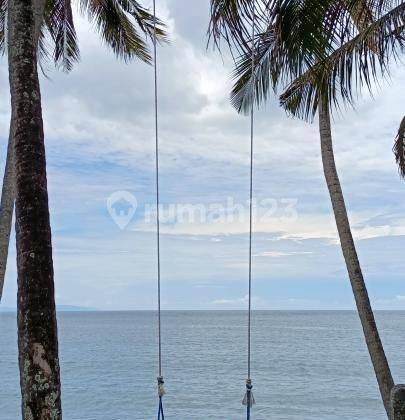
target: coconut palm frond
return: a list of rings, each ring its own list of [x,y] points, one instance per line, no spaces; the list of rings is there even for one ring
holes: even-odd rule
[[[399,173],[401,178],[405,179],[405,116],[401,122],[395,141],[394,145],[393,150],[398,168]]]
[[[145,62],[150,63],[151,59],[148,47],[145,40],[141,36],[127,15],[122,9],[117,0],[81,0],[81,10],[87,13],[89,20],[94,21],[99,33],[103,40],[113,51],[117,56],[125,61],[129,60],[136,56]]]
[[[6,29],[7,9],[7,0],[0,0],[0,54],[4,54],[5,53],[6,45]]]
[[[399,52],[404,50],[405,44],[403,36],[405,27],[405,4],[403,3],[395,8],[360,32],[357,36],[343,45],[327,57],[321,60],[289,85],[280,98],[281,105],[291,113],[305,119],[311,119],[316,112],[320,95],[324,96],[328,102],[337,106],[339,97],[349,104],[353,102],[353,93],[364,85],[371,91],[372,83],[381,72],[384,76],[389,74],[389,59],[396,59]],[[375,54],[374,49],[369,46],[374,45],[379,53]]]
[[[42,73],[44,77],[48,77],[47,74],[48,74],[49,66],[51,62],[51,56],[50,52],[52,47],[50,46],[49,39],[50,39],[48,29],[44,21],[40,28],[38,40],[37,53],[37,61]]]
[[[248,113],[251,107],[252,100],[259,104],[266,99],[271,87],[275,85],[275,81],[278,77],[277,70],[271,67],[274,60],[275,45],[277,41],[277,34],[275,28],[270,28],[265,35],[260,36],[260,42],[256,43],[253,62],[251,53],[247,53],[242,55],[237,62],[233,73],[233,77],[236,81],[231,92],[231,102],[238,112]],[[255,68],[252,75],[252,63]]]
[[[238,55],[249,50],[252,30],[251,29],[253,18],[254,16],[260,20],[265,20],[267,15],[266,10],[271,1],[265,0],[256,3],[251,0],[211,0],[211,17],[208,30],[208,43],[212,42],[214,46],[220,50],[221,44],[221,40],[224,40],[227,47]],[[256,9],[254,13],[254,7],[260,7],[260,12]]]
[[[71,4],[71,0],[48,0],[47,7],[44,19],[51,39],[54,45],[53,58],[56,66],[61,68],[64,71],[70,71],[75,63],[79,61],[80,56],[77,37],[74,25]]]
[[[247,0],[211,0],[211,17],[208,32],[209,39],[219,50],[221,40],[225,41],[226,46],[238,55],[249,52],[251,41],[251,31],[252,21],[254,15],[258,34],[266,32],[270,26],[274,26],[276,20],[282,18],[282,27],[289,26],[296,29],[298,24],[301,30],[289,31],[288,36],[292,39],[296,39],[299,45],[306,46],[306,37],[310,36],[309,41],[316,39],[311,31],[319,31],[322,27],[325,33],[329,33],[329,37],[339,41],[341,46],[343,36],[353,32],[353,24],[350,32],[347,25],[351,22],[348,16],[348,8],[360,10],[364,2],[380,2],[384,0],[263,0],[259,1]],[[391,2],[395,0],[385,0]]]
[[[354,22],[357,27],[362,28],[374,21],[374,16],[371,8],[367,0],[362,0],[354,4],[352,8],[351,15]]]
[[[154,35],[154,18],[152,14],[138,2],[134,0],[119,0],[120,5],[124,11],[132,16],[139,27],[143,33],[151,39],[153,39]],[[161,43],[165,43],[169,42],[166,25],[160,19],[156,18],[156,35],[157,41]]]
[[[352,7],[367,0],[289,0],[269,1],[260,13],[264,13],[259,22],[259,30],[254,43],[254,71],[252,79],[252,42],[249,30],[252,16],[252,3],[248,1],[243,2],[243,6],[238,9],[239,2],[235,0],[211,0],[212,10],[210,34],[217,43],[221,37],[226,40],[228,47],[239,52],[233,76],[236,81],[231,94],[231,100],[237,111],[248,112],[253,99],[259,104],[268,97],[270,86],[274,88],[279,84],[285,84],[302,74],[318,60],[333,52],[354,29],[348,11],[348,1]],[[253,96],[252,84],[255,85]]]
[[[365,0],[361,0],[358,5],[358,7],[352,8],[351,13],[351,17],[356,28],[361,31],[374,22],[375,18],[372,10],[369,6],[368,2]],[[368,46],[374,53],[378,54],[379,52],[377,46],[371,41]]]
[[[380,17],[385,14],[389,11],[398,6],[404,1],[402,0],[364,0],[366,5],[371,10],[375,13],[373,17]]]
[[[81,0],[81,11],[87,15],[89,19],[94,22],[100,35],[105,43],[112,49],[116,56],[126,61],[137,58],[147,63],[151,63],[151,57],[146,37],[150,36],[150,22],[153,22],[153,16],[145,9],[136,8],[137,3],[133,1],[111,0]],[[133,10],[137,17],[128,12],[125,10]],[[159,35],[164,29],[160,23],[159,30]],[[142,22],[142,27],[138,24],[140,18]],[[137,15],[135,10],[138,11]]]
[[[307,4],[301,3],[293,12],[280,9],[273,16],[273,24],[263,33],[257,35],[254,48],[254,71],[252,75],[252,52],[251,48],[237,59],[233,76],[236,81],[231,94],[231,100],[234,106],[238,111],[247,112],[250,108],[253,98],[258,105],[267,98],[271,87],[276,90],[277,85],[286,83],[302,74],[309,67],[315,63],[316,58],[329,51],[333,51],[332,41],[326,37],[322,23],[325,11],[319,12],[319,8],[316,12],[307,11]],[[252,83],[255,87],[253,95]],[[292,13],[296,18],[291,18]],[[286,16],[290,16],[287,20]]]
[[[53,59],[56,65],[66,71],[71,70],[73,64],[79,60],[79,53],[76,34],[73,22],[73,18],[70,0],[48,0],[45,7],[44,16],[44,20],[41,26],[38,41],[38,62],[45,77],[47,73],[47,67],[51,60],[51,55],[50,51],[54,48]],[[6,53],[6,30],[7,0],[0,0],[0,52]]]

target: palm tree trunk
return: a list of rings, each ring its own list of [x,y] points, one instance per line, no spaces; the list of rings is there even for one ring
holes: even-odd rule
[[[3,180],[0,208],[0,302],[1,302],[5,277],[8,254],[12,220],[14,208],[15,190],[14,167],[12,135],[12,125],[10,122],[10,131],[7,152],[5,170]]]
[[[5,169],[3,180],[0,208],[0,304],[2,298],[9,248],[10,237],[13,213],[14,209],[15,191],[15,175],[13,153],[14,151],[12,131],[12,124],[13,118],[11,117],[9,137]],[[43,18],[42,16],[45,3],[45,0],[40,0],[36,2],[34,9],[35,35],[35,44],[37,47]]]
[[[8,21],[9,53],[8,59],[11,97],[16,187],[16,227],[18,286],[18,335],[20,378],[22,397],[22,415],[24,420],[60,420],[62,416],[56,316],[54,296],[54,278],[52,256],[51,233],[49,216],[44,139],[40,89],[38,77],[34,17],[40,11],[41,0],[9,0]]]
[[[324,173],[332,204],[341,245],[354,296],[368,349],[377,379],[380,391],[388,417],[390,417],[390,394],[394,384],[393,380],[376,324],[357,254],[352,234],[342,191],[335,163],[333,150],[330,119],[329,108],[327,104],[321,102],[319,106],[319,122],[322,158]]]

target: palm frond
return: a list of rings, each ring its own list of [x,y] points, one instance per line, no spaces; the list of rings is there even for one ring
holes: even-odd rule
[[[48,68],[51,61],[51,56],[50,54],[51,46],[49,42],[49,34],[48,29],[44,21],[40,28],[39,33],[37,51],[37,61],[44,77],[49,77],[47,76],[49,68]]]
[[[366,10],[381,9],[381,4],[397,2],[400,0],[260,0],[211,0],[211,16],[208,31],[209,43],[211,42],[220,50],[221,39],[225,41],[226,46],[237,55],[248,52],[251,41],[251,26],[254,15],[257,32],[266,32],[270,26],[274,26],[276,19],[282,18],[281,27],[286,27],[306,29],[303,33],[297,30],[288,32],[289,38],[297,40],[297,45],[301,44],[305,46],[305,39],[300,40],[300,36],[310,34],[312,30],[319,31],[320,27],[335,42],[339,41],[339,45],[349,38],[353,36],[354,27],[349,15],[354,13],[359,21],[367,17],[363,7],[368,6]]]
[[[55,65],[65,71],[70,71],[75,63],[79,61],[80,56],[77,37],[74,25],[71,4],[71,0],[48,0],[44,20],[54,45],[53,58]]]
[[[364,28],[383,15],[382,8],[383,0],[336,0],[343,6],[342,11],[342,16],[340,20],[335,22],[335,25],[344,22],[344,30],[340,33],[342,34],[341,43],[342,44],[353,38],[357,34],[359,29]],[[390,3],[389,11],[398,4],[394,5],[392,0],[387,0],[386,3]]]
[[[310,119],[316,113],[320,95],[324,96],[329,103],[338,106],[338,100],[343,98],[343,102],[352,103],[354,92],[364,85],[371,91],[372,83],[380,73],[384,75],[389,74],[389,64],[391,59],[397,59],[399,53],[403,51],[405,45],[403,35],[405,27],[405,4],[402,3],[371,24],[351,40],[347,42],[331,54],[318,62],[289,85],[280,98],[281,105],[291,113],[305,119]],[[376,47],[379,53],[375,54],[374,48],[370,48],[370,44]]]
[[[233,77],[236,81],[231,94],[231,100],[234,106],[238,111],[247,112],[250,108],[252,100],[259,104],[267,98],[272,86],[274,90],[280,84],[286,84],[293,78],[297,77],[314,64],[316,59],[327,51],[333,51],[331,41],[325,36],[323,22],[326,14],[331,13],[331,9],[325,10],[321,8],[314,12],[308,11],[308,4],[292,2],[283,9],[281,8],[272,16],[273,24],[264,32],[257,35],[254,47],[254,71],[252,75],[252,49],[247,50],[237,59]]]
[[[393,150],[398,168],[399,173],[401,178],[405,179],[405,117],[403,117],[396,137],[394,145]]]
[[[6,29],[7,9],[7,0],[0,0],[0,54],[4,54],[5,53],[6,45]]]
[[[253,63],[253,75],[252,72],[252,52],[243,54],[238,60],[233,73],[233,77],[236,81],[231,92],[231,102],[238,112],[248,113],[251,107],[252,102],[255,101],[259,104],[266,98],[272,86],[274,87],[278,78],[277,68],[272,69],[276,48],[276,44],[278,39],[277,35],[276,28],[269,28],[266,34],[261,34],[259,38],[261,40],[255,44]]]
[[[358,28],[363,28],[370,24],[370,23],[374,21],[374,16],[372,10],[368,4],[367,0],[361,0],[352,6],[351,16],[355,24]]]
[[[231,94],[232,103],[240,111],[247,111],[253,99],[259,103],[267,98],[270,88],[279,85],[285,85],[302,74],[317,62],[324,59],[359,34],[359,27],[366,26],[392,8],[401,4],[401,0],[270,0],[258,2],[262,6],[255,13],[258,34],[254,41],[254,72],[252,77],[251,61],[252,51],[251,27],[253,16],[253,0],[211,0],[211,19],[208,32],[210,39],[219,50],[220,40],[224,40],[226,45],[236,57],[236,64],[233,76],[236,81]],[[375,50],[375,46],[369,42],[369,48]]]
[[[264,19],[264,13],[259,14],[254,11],[255,2],[251,0],[211,0],[211,15],[208,31],[208,45],[211,41],[214,46],[220,50],[221,40],[224,40],[231,52],[236,51],[238,55],[249,50],[250,48],[251,29],[253,18],[259,16]],[[262,11],[265,11],[269,2],[263,1],[262,7]]]
[[[40,28],[38,40],[38,46],[37,53],[38,63],[41,69],[42,73],[46,76],[46,72],[45,68],[49,60],[49,44],[47,41],[47,29],[44,23]],[[7,54],[7,22],[8,4],[8,0],[0,0],[0,54]]]
[[[152,14],[138,2],[134,0],[119,0],[120,5],[124,11],[132,16],[139,27],[144,34],[152,40],[153,40],[154,36],[154,18]],[[156,34],[157,42],[164,43],[169,42],[166,25],[158,18],[156,18]]]
[[[70,0],[48,0],[45,6],[44,16],[44,20],[41,26],[38,41],[38,62],[43,74],[47,76],[47,69],[52,57],[55,65],[66,71],[70,71],[74,63],[79,60],[79,53],[76,34],[73,22],[73,17]],[[0,51],[6,53],[6,26],[7,0],[0,0]]]
[[[89,19],[94,22],[100,35],[105,43],[110,47],[117,56],[125,61],[128,61],[136,57],[147,63],[151,63],[151,57],[146,39],[151,37],[153,32],[153,15],[139,5],[136,1],[130,0],[81,0],[81,11],[87,15]],[[161,21],[157,19],[157,35],[159,40],[167,40],[165,28]]]

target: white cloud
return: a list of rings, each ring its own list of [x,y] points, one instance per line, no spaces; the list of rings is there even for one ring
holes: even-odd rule
[[[273,251],[265,251],[261,253],[254,256],[263,257],[277,258],[298,255],[310,255],[313,253],[311,252],[291,252]]]
[[[212,302],[215,305],[236,306],[242,306],[247,304],[249,300],[249,297],[250,296],[246,295],[240,298],[230,299],[217,299]],[[256,296],[252,296],[251,301],[252,299],[252,304],[262,303],[263,301],[260,297]]]

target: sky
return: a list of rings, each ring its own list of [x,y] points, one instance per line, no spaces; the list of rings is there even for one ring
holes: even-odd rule
[[[101,42],[92,25],[75,13],[82,60],[69,75],[59,72],[50,66],[41,81],[46,143],[49,195],[53,239],[56,297],[57,304],[82,306],[111,310],[156,308],[156,250],[154,148],[153,68],[140,62],[120,63]],[[158,15],[168,23],[171,43],[158,49],[160,157],[162,309],[245,309],[247,304],[248,268],[249,118],[237,114],[230,104],[232,63],[228,57],[206,48],[209,11],[209,0],[194,2],[191,9],[187,0],[158,0]],[[253,278],[253,306],[257,309],[354,309],[354,301],[339,244],[329,198],[322,171],[317,120],[311,124],[293,119],[283,112],[273,97],[255,115]],[[393,66],[391,79],[376,87],[372,97],[365,93],[356,103],[356,109],[344,109],[334,115],[333,130],[336,159],[359,255],[372,302],[376,309],[405,309],[405,260],[402,255],[405,244],[405,183],[399,179],[391,148],[404,108],[405,67]],[[1,164],[4,169],[10,112],[9,107],[7,64],[3,56],[0,65],[0,118]],[[16,300],[15,240],[13,236],[11,246],[2,305],[14,307]]]

